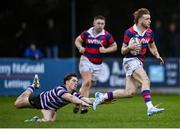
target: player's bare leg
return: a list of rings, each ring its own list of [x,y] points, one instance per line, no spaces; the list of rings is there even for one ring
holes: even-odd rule
[[[21,108],[32,107],[28,100],[29,96],[33,93],[31,91],[27,90],[23,92],[16,100],[14,104],[16,108]]]
[[[144,98],[144,100],[147,106],[147,108],[149,108],[153,107],[151,100],[150,87],[150,81],[144,69],[143,68],[139,68],[135,70],[133,74],[134,79],[138,80],[141,84],[141,91]]]
[[[89,71],[84,71],[86,72],[82,71],[81,74],[83,81],[82,85],[79,91],[81,95],[85,97],[89,97],[90,88],[91,88],[92,73]],[[79,111],[80,107],[81,106],[76,104],[73,109],[73,112],[76,113]],[[83,113],[87,113],[88,112],[88,108],[86,107],[82,107],[81,110],[82,115]]]
[[[114,92],[110,92],[104,93],[96,92],[95,97],[95,101],[93,103],[93,109],[96,110],[96,107],[100,104],[105,101],[105,102],[107,101],[111,101],[112,99],[123,98],[131,97],[135,94],[137,85],[138,84],[136,80],[134,80],[131,76],[127,76],[129,77],[126,77],[126,88],[124,89],[119,89],[112,91]]]
[[[80,89],[80,93],[82,96],[89,97],[89,93],[91,86],[92,81],[91,83],[92,77],[92,73],[89,71],[85,71],[87,72],[82,72],[81,74],[83,81],[82,85]]]
[[[38,121],[42,122],[52,122],[56,120],[56,111],[48,110],[42,109],[41,111],[43,115],[43,118]]]
[[[147,115],[150,116],[154,114],[155,113],[161,112],[165,110],[162,108],[158,108],[155,106],[153,106],[151,99],[150,85],[150,81],[144,69],[143,68],[139,68],[135,70],[133,74],[134,79],[138,80],[141,84],[142,88],[141,87],[141,92],[147,107]]]
[[[133,97],[136,91],[137,85],[136,79],[135,81],[131,76],[127,76],[129,77],[126,77],[126,85],[125,89],[118,89],[114,91],[113,92],[113,99],[119,98],[132,97]]]
[[[34,76],[34,80],[32,84],[33,85],[31,85],[19,96],[18,97],[15,102],[14,104],[16,108],[23,108],[32,107],[30,103],[29,104],[29,100],[28,100],[30,95],[34,92],[35,89],[39,88],[40,84],[38,75],[37,74]]]
[[[43,117],[41,118],[37,117],[39,116],[34,116],[34,117],[28,120],[25,120],[25,122],[52,122],[56,120],[56,111],[51,110],[41,109],[41,111],[43,115]]]
[[[89,71],[84,71],[86,72],[81,72],[81,74],[83,81],[82,85],[80,89],[80,94],[85,97],[89,97],[89,94],[92,83],[92,73]],[[88,108],[86,107],[82,107],[81,112],[83,114],[88,112]]]
[[[150,90],[150,81],[144,69],[143,68],[139,68],[135,70],[133,74],[133,78],[139,82],[140,82],[142,87],[141,86],[141,91],[148,90]]]

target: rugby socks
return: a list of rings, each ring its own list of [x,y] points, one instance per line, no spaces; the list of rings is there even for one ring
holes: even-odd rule
[[[34,92],[35,88],[31,85],[26,89],[29,90],[32,94]]]
[[[143,92],[142,90],[142,95],[146,104],[148,109],[152,108],[153,107],[151,99],[151,95],[150,90],[144,90]]]
[[[104,98],[107,100],[109,100],[109,101],[113,99],[113,93],[112,92],[108,92],[104,94]]]

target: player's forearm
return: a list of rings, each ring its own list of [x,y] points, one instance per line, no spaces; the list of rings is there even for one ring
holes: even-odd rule
[[[124,55],[128,53],[131,49],[129,46],[123,46],[121,49],[121,54]]]
[[[156,48],[154,51],[153,49],[151,53],[157,58],[160,56],[158,50]]]
[[[89,104],[92,104],[94,102],[91,100],[89,99],[91,98],[83,97],[80,99]]]
[[[70,96],[68,99],[69,101],[75,104],[79,104],[82,105],[82,100],[81,100],[78,98],[74,96]]]
[[[156,57],[157,58],[161,57],[160,56],[156,46],[154,42],[151,44],[149,44],[149,49],[152,55]]]
[[[68,93],[66,93],[62,95],[62,98],[66,100],[75,104],[82,104],[84,102],[78,98],[77,97],[72,95]]]
[[[106,53],[108,53],[112,52],[117,51],[117,44],[115,42],[113,45],[107,48],[106,49]]]
[[[155,45],[154,45],[150,47],[150,51],[152,54],[152,55],[156,57],[156,58],[160,56],[158,51]]]
[[[83,47],[82,46],[82,42],[83,42],[80,37],[81,36],[78,36],[75,41],[75,45],[78,49],[80,51]]]
[[[79,51],[82,49],[82,43],[79,41],[75,41],[75,44]]]

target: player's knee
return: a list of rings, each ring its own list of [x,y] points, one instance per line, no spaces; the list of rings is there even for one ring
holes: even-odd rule
[[[17,108],[21,108],[21,104],[19,100],[17,100],[14,102],[14,106]]]
[[[22,108],[27,106],[27,104],[26,99],[22,98],[24,99],[20,99],[20,98],[16,100],[14,104],[15,107],[18,108]]]
[[[135,95],[135,91],[126,91],[126,96],[129,97],[133,97]]]

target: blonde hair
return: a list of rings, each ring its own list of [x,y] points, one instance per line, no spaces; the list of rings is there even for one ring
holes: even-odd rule
[[[139,19],[145,14],[149,14],[150,16],[150,13],[148,9],[145,8],[141,8],[137,10],[133,13],[134,19],[135,24],[137,24]]]

